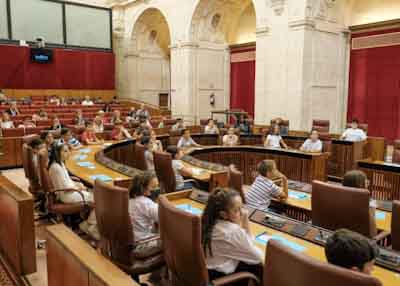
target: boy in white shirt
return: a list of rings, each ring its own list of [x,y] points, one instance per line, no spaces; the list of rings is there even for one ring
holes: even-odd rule
[[[219,134],[219,130],[216,125],[215,127],[214,120],[209,118],[208,123],[205,127],[204,132],[206,134]]]
[[[239,142],[239,138],[238,137],[235,133],[235,129],[232,127],[230,127],[227,134],[223,136],[223,146],[234,146],[238,145]]]
[[[85,98],[82,102],[81,105],[86,106],[90,106],[94,105],[93,101],[91,100],[89,96],[85,96]]]
[[[182,135],[179,141],[178,142],[177,146],[178,148],[193,147],[197,147],[202,145],[197,144],[191,137],[190,131],[189,129],[185,129],[183,130],[182,131]]]
[[[341,139],[348,141],[356,142],[363,141],[367,139],[367,137],[365,133],[362,129],[358,128],[358,121],[357,119],[353,119],[351,124],[351,128],[346,129],[344,133],[342,134]]]
[[[314,153],[318,153],[322,151],[322,143],[319,139],[319,135],[317,130],[312,130],[311,133],[310,138],[306,140],[300,148],[301,151],[306,152]]]

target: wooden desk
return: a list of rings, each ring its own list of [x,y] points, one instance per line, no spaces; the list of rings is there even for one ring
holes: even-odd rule
[[[47,262],[48,284],[50,286],[107,286],[138,286],[138,284],[132,280],[132,278],[121,270],[110,261],[95,250],[86,242],[81,239],[63,224],[59,224],[53,226],[47,227]]]
[[[34,203],[32,195],[23,191],[6,178],[0,175],[0,251],[2,256],[5,257],[6,261],[17,275],[26,275],[36,272],[36,254],[35,241],[34,218]]]
[[[270,235],[278,235],[290,241],[305,247],[305,249],[303,253],[314,258],[325,262],[326,260],[323,247],[293,236],[264,226],[250,221],[250,226],[252,235],[256,236],[266,232]],[[379,279],[386,286],[392,286],[399,285],[400,281],[400,276],[399,274],[377,266],[375,266],[372,274]],[[188,198],[188,192],[178,192],[174,193],[165,195],[174,205],[187,204],[192,205],[190,206],[203,210],[205,205],[194,201]],[[257,247],[258,247],[264,252],[266,251],[266,247],[263,244],[256,242]]]
[[[217,163],[227,166],[233,164],[243,172],[245,185],[253,182],[256,172],[257,164],[264,159],[271,159],[275,161],[279,170],[290,179],[310,183],[314,180],[326,181],[326,159],[327,155],[323,153],[317,154],[306,153],[296,150],[289,150],[250,146],[238,146],[234,147],[218,146],[202,146],[204,147],[191,149],[188,153],[195,158],[206,162]]]
[[[73,175],[80,178],[87,184],[93,186],[95,181],[90,177],[93,175],[103,174],[109,176],[113,180],[108,183],[114,183],[122,185],[118,183],[131,182],[132,177],[125,175],[122,173],[111,169],[109,165],[104,165],[95,161],[95,154],[102,151],[105,146],[103,145],[91,145],[89,146],[85,146],[78,150],[72,151],[70,157],[66,162],[66,166],[69,172]],[[82,167],[77,164],[79,162],[88,162],[92,163],[96,168],[92,169],[86,167]],[[88,156],[81,160],[76,160],[79,155]],[[82,150],[89,150],[89,152],[82,153]]]
[[[365,172],[370,182],[369,189],[373,198],[381,200],[400,200],[400,165],[398,164],[386,163],[382,161],[375,161],[366,159],[368,160],[361,160],[357,162],[358,168],[359,169]]]

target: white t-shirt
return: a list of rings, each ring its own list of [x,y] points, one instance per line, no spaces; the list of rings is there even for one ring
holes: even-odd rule
[[[191,137],[188,139],[187,139],[182,136],[178,142],[177,147],[181,148],[182,147],[190,147],[196,145],[196,143]]]
[[[365,133],[362,129],[358,128],[357,129],[349,128],[347,129],[346,129],[342,136],[343,136],[344,140],[355,142],[362,141],[367,139],[367,137]]]
[[[238,136],[234,134],[232,135],[227,134],[223,136],[223,145],[226,146],[233,146],[238,145]]]
[[[147,150],[144,152],[145,162],[146,160],[146,165],[148,170],[154,170],[154,162],[153,153],[151,151]]]
[[[310,152],[321,152],[322,150],[322,143],[318,138],[318,140],[314,142],[310,139],[307,139],[303,144],[301,148],[303,151]]]
[[[253,237],[249,234],[239,225],[229,221],[222,220],[218,220],[212,231],[212,257],[208,252],[206,259],[207,268],[210,269],[227,274],[233,273],[237,267],[240,261],[241,261],[247,264],[254,265],[262,263],[263,259],[263,254],[261,250],[257,248]]]
[[[204,133],[207,134],[219,134],[219,131],[217,127],[215,126],[211,127],[207,125],[206,127],[205,125]]]
[[[265,145],[267,147],[277,148],[281,148],[280,143],[280,142],[282,139],[283,138],[279,135],[275,135],[269,134],[267,137]],[[267,144],[268,141],[268,146]]]
[[[154,235],[154,224],[158,222],[158,204],[155,203],[150,199],[144,196],[142,196],[129,200],[129,213],[131,218],[135,239],[136,240],[142,240]]]
[[[82,101],[81,105],[85,106],[89,106],[94,105],[93,101],[89,100],[86,100]]]
[[[13,121],[5,121],[1,122],[1,128],[5,129],[14,128],[15,128],[14,125]]]
[[[78,189],[76,183],[71,179],[67,170],[63,163],[59,164],[55,162],[50,166],[49,173],[50,178],[53,186],[55,190],[70,189]],[[58,192],[58,199],[65,203],[74,203],[82,201],[82,196],[77,192]],[[94,202],[93,194],[86,191],[82,191],[84,197],[86,202]]]

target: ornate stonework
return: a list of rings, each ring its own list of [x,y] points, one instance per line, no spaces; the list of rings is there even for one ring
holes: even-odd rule
[[[282,15],[283,12],[285,7],[285,0],[270,0],[271,4],[271,8],[274,10],[275,14],[279,16]]]

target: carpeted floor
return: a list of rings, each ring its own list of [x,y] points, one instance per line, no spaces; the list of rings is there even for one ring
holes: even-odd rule
[[[3,286],[17,286],[13,281],[9,275],[8,274],[2,263],[0,261],[0,285]]]

